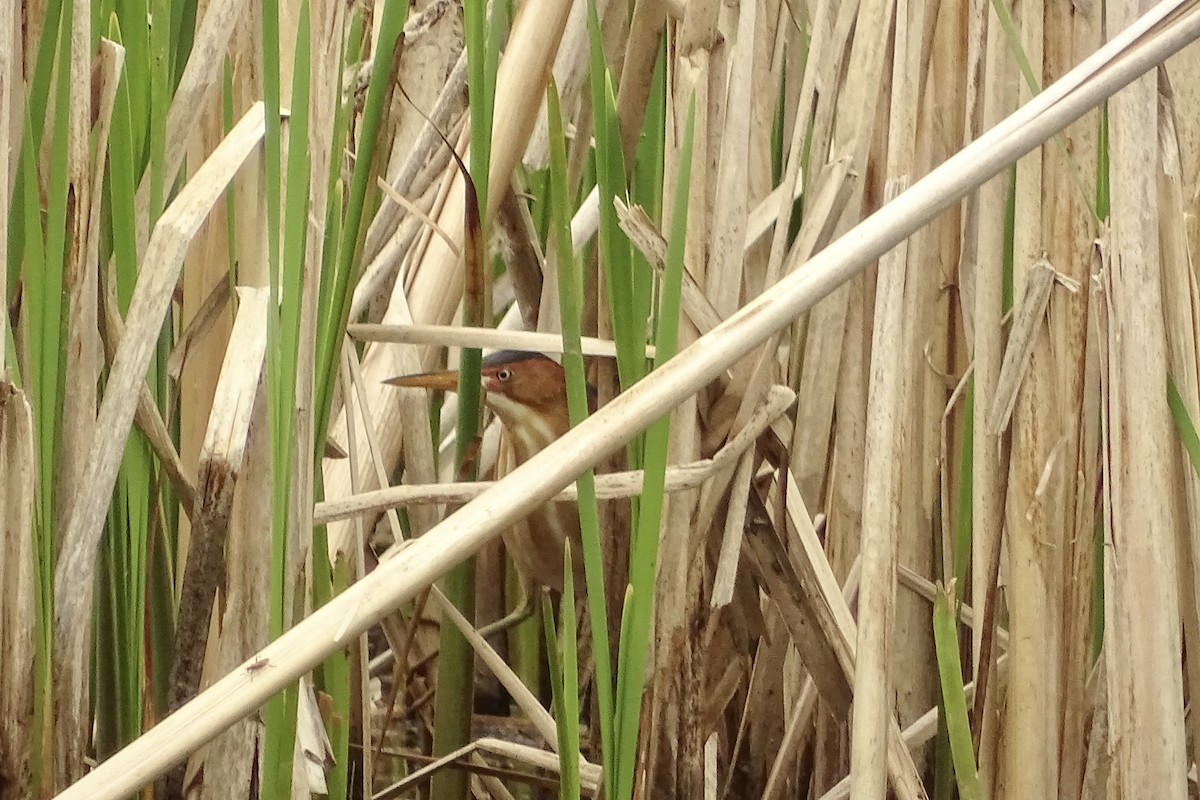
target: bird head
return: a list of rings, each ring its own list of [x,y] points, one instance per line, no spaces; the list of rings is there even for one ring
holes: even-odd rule
[[[559,436],[569,428],[565,372],[560,364],[540,353],[510,350],[494,352],[482,360],[481,383],[485,402],[497,415],[504,425],[515,432],[537,428],[549,428],[548,434]],[[388,385],[456,392],[460,373],[454,370],[397,377],[386,381]],[[589,384],[587,388],[589,411],[596,410],[596,390]]]

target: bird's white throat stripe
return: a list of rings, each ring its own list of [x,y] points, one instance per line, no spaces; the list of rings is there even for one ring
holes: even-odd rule
[[[488,392],[485,400],[497,413],[514,442],[520,461],[524,461],[547,446],[557,438],[557,434],[546,419],[535,410],[525,405],[514,401],[503,394]]]

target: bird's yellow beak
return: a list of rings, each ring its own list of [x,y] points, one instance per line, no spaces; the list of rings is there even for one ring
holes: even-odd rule
[[[452,370],[401,376],[386,380],[384,384],[404,388],[421,388],[438,391],[457,391],[459,383],[459,374],[457,370]],[[484,392],[489,390],[489,379],[485,376],[481,376],[481,385]]]
[[[396,377],[383,382],[388,385],[405,388],[422,388],[440,391],[457,391],[459,375],[457,371],[440,371]]]

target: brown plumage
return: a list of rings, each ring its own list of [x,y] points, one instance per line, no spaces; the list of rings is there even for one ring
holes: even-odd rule
[[[492,354],[482,360],[481,379],[484,402],[500,420],[518,465],[523,463],[570,429],[565,373],[561,365],[541,353],[507,350]],[[564,540],[571,538],[576,589],[583,590],[583,570],[577,508],[573,503],[556,501],[539,508],[503,535],[507,549],[525,579],[561,592],[563,588]],[[385,382],[391,385],[446,391],[457,391],[458,371],[445,371],[398,377]],[[588,386],[590,410],[595,411],[596,399],[594,387]]]

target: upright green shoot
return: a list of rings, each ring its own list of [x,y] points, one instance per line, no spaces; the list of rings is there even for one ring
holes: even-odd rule
[[[668,415],[652,423],[645,436],[644,485],[631,554],[630,594],[626,613],[622,618],[621,662],[617,679],[616,737],[618,745],[616,798],[632,797],[645,666],[648,654],[661,514],[663,506],[670,420]],[[679,155],[680,165],[672,206],[672,219],[657,316],[655,367],[659,367],[675,355],[677,344],[695,118],[694,99],[689,105],[685,132]]]
[[[648,297],[639,297],[635,290],[639,283],[634,274],[632,246],[619,228],[613,198],[628,200],[627,179],[611,76],[606,65],[600,24],[594,0],[589,0],[588,13],[590,65],[589,72],[595,140],[596,175],[599,194],[599,256],[604,269],[617,352],[618,371],[622,387],[628,388],[645,374],[645,346]],[[633,443],[629,449],[632,469],[640,465],[639,446]]]
[[[547,92],[550,153],[550,232],[557,269],[563,344],[563,365],[567,380],[567,396],[571,425],[576,426],[587,417],[588,405],[585,371],[581,342],[581,323],[583,287],[582,271],[573,251],[570,229],[570,199],[568,195],[565,140],[557,87],[551,79]],[[595,721],[600,730],[606,796],[612,797],[615,786],[615,752],[613,746],[613,684],[608,632],[608,609],[605,595],[603,554],[600,542],[599,521],[593,470],[586,470],[577,480],[580,523],[589,611],[591,622],[599,719]]]
[[[564,568],[564,590],[560,605],[561,629],[556,632],[551,604],[547,595],[542,595],[542,615],[550,672],[554,714],[556,721],[560,770],[560,800],[577,800],[581,797],[580,774],[580,737],[578,684],[577,631],[575,615],[573,576],[570,540],[565,543]]]
[[[959,486],[957,496],[957,512],[955,521],[954,554],[954,578],[959,586],[966,586],[972,551],[973,529],[972,525],[973,513],[973,451],[974,429],[973,415],[975,390],[973,376],[966,387],[963,417],[963,434],[959,470]]]
[[[300,309],[305,255],[310,169],[307,151],[310,91],[310,3],[300,3],[292,75],[291,111],[286,126],[282,125],[279,60],[269,56],[280,53],[278,8],[264,6],[262,18],[262,47],[267,54],[264,81],[266,113],[265,159],[269,293],[267,366],[268,424],[271,436],[272,504],[271,638],[278,636],[287,624],[287,541],[292,468],[299,447],[292,426],[297,390]],[[298,689],[293,686],[267,704],[265,712],[266,733],[263,791],[265,797],[287,797],[291,791],[291,767]],[[330,730],[336,763],[327,780],[332,793],[344,788],[348,742],[343,725]],[[335,699],[335,717],[346,719],[345,685],[326,688]],[[281,159],[284,132],[288,142],[286,173]],[[335,663],[346,661],[343,652],[330,658]],[[327,584],[316,574],[313,586]]]
[[[982,800],[984,796],[976,768],[961,667],[957,628],[956,603],[953,584],[938,592],[934,602],[933,623],[937,661],[950,748],[961,800]]]
[[[62,406],[63,372],[65,223],[67,211],[67,121],[71,100],[70,67],[73,8],[70,2],[48,8],[32,90],[44,92],[25,105],[24,131],[10,224],[14,241],[10,245],[10,288],[23,276],[22,321],[25,362],[20,372],[24,376],[33,415],[37,478],[34,512],[37,612],[34,731],[45,730],[53,690],[50,675],[53,632],[54,534],[58,525],[54,476],[61,431],[58,423]],[[39,158],[48,158],[48,186],[39,186]],[[53,769],[44,775],[34,767],[35,791],[42,781],[53,782]],[[43,737],[34,736],[34,757],[46,763],[39,751]],[[47,147],[40,146],[48,124],[50,139]],[[46,117],[47,103],[53,98],[54,113]]]
[[[464,3],[464,30],[466,38],[471,129],[469,174],[464,174],[465,203],[464,236],[464,325],[482,328],[488,324],[490,289],[488,262],[486,255],[490,158],[496,69],[498,64],[500,3],[493,4],[493,27],[488,31],[487,3],[483,0],[469,0]],[[434,755],[443,755],[461,747],[469,739],[473,691],[473,653],[464,638],[453,626],[443,625],[441,633],[441,650],[435,713]],[[481,425],[481,349],[464,348],[460,357],[455,474],[468,480],[476,477],[476,463],[468,457]],[[475,563],[470,559],[451,570],[444,582],[445,595],[469,620],[474,617]],[[465,798],[468,790],[467,775],[460,770],[443,770],[433,777],[432,792],[436,797]]]

